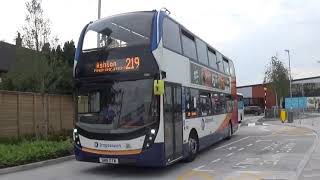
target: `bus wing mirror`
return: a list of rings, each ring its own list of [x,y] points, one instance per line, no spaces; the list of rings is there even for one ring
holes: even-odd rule
[[[154,94],[157,95],[163,95],[164,93],[164,81],[162,80],[154,80]]]

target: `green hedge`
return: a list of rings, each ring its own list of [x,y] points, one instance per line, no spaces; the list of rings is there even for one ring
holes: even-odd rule
[[[52,159],[73,154],[73,147],[72,142],[70,137],[62,135],[54,135],[46,138],[39,138],[31,137],[23,139],[0,139],[0,168],[2,168],[19,165],[40,161],[50,159]]]

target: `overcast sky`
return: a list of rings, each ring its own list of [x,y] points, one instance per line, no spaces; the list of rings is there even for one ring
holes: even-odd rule
[[[320,76],[320,57],[319,45],[320,43],[320,1],[316,0],[212,0],[185,1],[171,0],[140,0],[136,1],[128,0],[102,0],[102,17],[120,13],[141,10],[148,10],[159,9],[164,6],[171,11],[171,16],[190,30],[195,34],[200,37],[234,61],[237,74],[238,85],[246,85],[258,83],[262,83],[265,69],[270,60],[271,56],[277,55],[287,65],[288,59],[284,49],[289,49],[291,53],[291,62],[293,78],[301,78],[313,76]],[[72,39],[77,43],[80,32],[85,24],[97,18],[97,0],[43,0],[42,3],[45,17],[49,18],[51,22],[52,35],[58,36],[60,44],[68,40]],[[11,0],[9,1],[1,2],[0,15],[1,23],[0,40],[13,43],[17,30],[21,30],[25,17],[25,4],[26,0]]]

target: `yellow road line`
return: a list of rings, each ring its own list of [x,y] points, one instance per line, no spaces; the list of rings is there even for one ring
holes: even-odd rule
[[[192,170],[190,171],[189,171],[185,173],[181,174],[183,175],[178,176],[177,180],[184,180],[189,179],[193,177],[193,178],[197,178],[197,180],[214,180],[214,178],[207,173],[203,172],[201,172]],[[200,178],[202,179],[199,179]]]

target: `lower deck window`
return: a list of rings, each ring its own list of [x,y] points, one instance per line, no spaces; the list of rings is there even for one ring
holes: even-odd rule
[[[229,113],[233,111],[233,106],[234,104],[232,96],[230,94],[226,94],[217,92],[210,92],[208,91],[185,87],[184,91],[185,103],[185,108],[186,118],[192,118],[206,116],[222,114]]]

